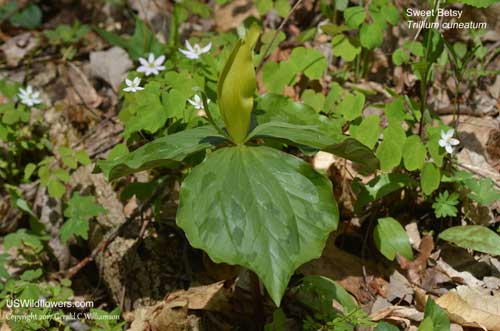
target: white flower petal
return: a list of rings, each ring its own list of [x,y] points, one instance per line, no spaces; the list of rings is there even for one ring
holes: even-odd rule
[[[128,79],[126,79],[125,82],[127,86],[131,86],[132,85],[132,81]]]
[[[150,53],[148,57],[148,62],[150,63],[154,63],[155,59],[154,54],[152,53]]]
[[[189,59],[193,59],[194,58],[192,57],[197,55],[192,52],[192,51],[181,49],[178,50],[183,54]]]
[[[445,147],[447,153],[452,154],[453,152],[453,147],[451,145],[447,144]]]
[[[210,51],[212,44],[210,41],[206,46],[201,49],[202,54],[203,53],[206,53]]]
[[[149,63],[148,62],[145,58],[140,57],[139,60],[140,64],[143,66],[148,66]]]
[[[458,139],[452,138],[449,140],[449,144],[454,146],[459,145],[460,141]]]
[[[144,72],[148,71],[148,67],[146,66],[141,66],[136,69],[138,73],[139,72],[146,73]]]
[[[133,81],[133,83],[136,87],[137,86],[140,84],[141,80],[139,77],[135,77]]]
[[[185,45],[188,51],[193,52],[194,52],[194,50],[192,46],[187,39],[185,42]]]
[[[160,66],[165,60],[165,56],[163,55],[162,55],[161,56],[157,58],[154,62],[154,63],[156,66]]]
[[[440,139],[438,142],[439,146],[444,147],[445,147],[446,143],[447,144],[445,139]]]
[[[144,90],[144,88],[140,86],[135,87],[136,90]]]
[[[123,91],[128,92],[134,91],[132,90],[135,88],[131,87],[127,87],[123,88]]]

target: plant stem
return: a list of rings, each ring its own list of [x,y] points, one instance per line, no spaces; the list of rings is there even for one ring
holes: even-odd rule
[[[425,121],[424,120],[425,116],[427,93],[427,87],[429,76],[430,71],[432,67],[432,63],[429,64],[428,61],[432,40],[434,30],[431,27],[428,31],[425,49],[425,55],[424,60],[425,66],[424,77],[421,77],[420,94],[421,101],[420,106],[420,110],[421,114],[419,126],[419,130],[418,134],[422,139],[423,137]],[[434,6],[434,12],[436,12],[439,5],[440,0],[436,0]],[[437,21],[437,15],[436,18]]]
[[[293,13],[298,7],[302,0],[297,0],[296,2],[287,15],[276,30],[271,41],[266,48],[257,67],[256,73],[257,72],[261,70],[265,60],[266,59],[271,48],[275,41],[278,36],[279,33],[283,28],[286,23]]]

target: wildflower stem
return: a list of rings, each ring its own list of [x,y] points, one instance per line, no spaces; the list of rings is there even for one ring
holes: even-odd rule
[[[279,33],[282,29],[293,13],[298,7],[302,1],[303,0],[298,0],[291,9],[287,15],[276,30],[273,36],[271,41],[266,48],[257,67],[257,73],[261,70],[264,63],[264,62],[268,56],[268,54],[277,37]]]

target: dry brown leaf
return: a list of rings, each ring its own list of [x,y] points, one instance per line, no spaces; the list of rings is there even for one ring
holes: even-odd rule
[[[394,271],[390,278],[387,299],[392,302],[395,299],[400,299],[410,304],[413,298],[413,293],[414,291],[407,279],[400,273],[398,271]]]
[[[459,286],[457,289],[450,291],[435,301],[448,313],[451,321],[461,324],[463,326],[478,327],[484,330],[495,331],[500,331],[500,292],[493,292],[489,290],[477,287]]]
[[[94,108],[98,107],[101,103],[102,99],[96,91],[85,75],[77,66],[70,62],[68,62],[67,71],[68,76],[74,89],[78,96],[85,105],[89,107]]]
[[[93,75],[106,81],[112,87],[115,92],[117,92],[121,83],[126,78],[128,70],[133,67],[133,63],[130,59],[126,51],[118,47],[114,47],[106,51],[92,52],[90,55],[90,70]]]
[[[428,260],[434,248],[434,242],[432,236],[427,235],[422,238],[419,248],[420,253],[413,261],[409,261],[402,256],[398,255],[397,260],[401,267],[403,269],[407,271],[407,274],[410,281],[415,284],[421,284],[422,274],[426,268]]]
[[[258,12],[252,0],[235,0],[221,6],[221,5],[216,4],[215,9],[215,21],[216,27],[218,31],[228,31],[239,26],[247,17],[252,16],[258,18],[259,16]]]
[[[29,53],[35,49],[39,44],[39,39],[30,32],[25,32],[27,33],[20,34],[12,38],[7,42],[0,47],[0,49],[4,52],[6,59],[8,65],[13,67],[17,66],[22,59]]]
[[[379,311],[372,313],[369,317],[374,321],[379,321],[385,319],[394,319],[394,317],[405,319],[413,321],[418,322],[423,320],[424,314],[416,309],[411,307],[401,306],[390,306]]]
[[[228,292],[224,287],[224,280],[213,284],[189,288],[188,290],[180,290],[172,293],[165,299],[165,306],[169,308],[186,307],[193,310],[206,310],[220,312],[226,312],[231,309]]]
[[[449,277],[454,280],[463,284],[474,287],[479,286],[483,284],[483,282],[473,276],[470,272],[466,271],[460,272],[456,270],[441,258],[437,262],[437,268],[444,273]]]

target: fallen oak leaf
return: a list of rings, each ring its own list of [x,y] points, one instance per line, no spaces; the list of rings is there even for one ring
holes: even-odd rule
[[[187,290],[180,290],[169,294],[166,298],[164,302],[165,307],[172,308],[186,307],[192,310],[205,310],[219,312],[228,312],[231,310],[231,306],[229,302],[229,291],[224,286],[225,281],[219,281],[219,282],[207,285],[192,287]]]
[[[500,331],[500,292],[490,292],[489,290],[481,288],[474,288],[466,286],[459,286],[436,300],[436,303],[446,311],[450,320],[463,326],[476,327],[491,331]]]

